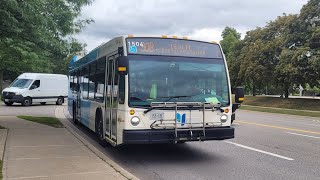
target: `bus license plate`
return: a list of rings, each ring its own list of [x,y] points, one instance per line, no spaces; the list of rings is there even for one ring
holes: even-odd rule
[[[160,112],[154,112],[156,113],[151,113],[150,118],[152,120],[160,120],[164,119],[164,113],[163,112],[159,113]]]

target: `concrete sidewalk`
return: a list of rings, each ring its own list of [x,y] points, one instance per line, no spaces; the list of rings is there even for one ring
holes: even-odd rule
[[[3,178],[6,179],[85,179],[104,179],[108,180],[117,179],[129,179],[122,175],[91,151],[65,128],[55,128],[9,116],[0,116],[0,125],[9,129],[8,130],[3,161]],[[0,138],[3,138],[5,133],[2,133]]]

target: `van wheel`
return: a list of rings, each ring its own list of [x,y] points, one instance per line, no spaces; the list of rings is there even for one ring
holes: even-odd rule
[[[13,105],[13,102],[5,102],[5,105],[9,106]]]
[[[41,105],[45,105],[47,103],[45,102],[40,102]]]
[[[102,115],[99,109],[96,113],[95,121],[95,125],[96,133],[98,140],[99,144],[103,147],[106,147],[107,145],[107,143],[105,139],[104,140],[103,131],[103,122]]]
[[[23,99],[22,105],[25,106],[29,106],[33,103],[32,102],[31,98],[27,97]]]
[[[56,105],[62,105],[63,103],[63,98],[61,97],[60,96],[56,102]]]

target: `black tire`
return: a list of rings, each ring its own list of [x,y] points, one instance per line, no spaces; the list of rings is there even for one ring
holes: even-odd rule
[[[25,106],[30,106],[32,103],[32,99],[28,97],[27,97],[23,99],[22,105]]]
[[[40,102],[41,105],[45,105],[47,103],[45,102]]]
[[[104,140],[103,131],[103,122],[102,115],[100,110],[97,110],[95,118],[95,126],[97,138],[99,143],[102,147],[106,147],[107,145],[107,143],[105,139]]]
[[[63,97],[59,97],[56,102],[56,105],[62,105],[64,100]]]
[[[5,105],[9,106],[13,105],[13,102],[5,102]]]
[[[73,106],[73,112],[72,110],[73,114],[72,116],[74,124],[78,124],[77,114],[76,111],[76,107],[74,103]]]

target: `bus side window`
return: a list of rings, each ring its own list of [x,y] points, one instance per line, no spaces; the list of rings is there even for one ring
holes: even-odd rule
[[[125,75],[119,75],[119,104],[124,104],[125,102]]]
[[[99,102],[103,102],[104,100],[105,92],[104,94],[105,84],[105,79],[106,63],[105,56],[97,61],[97,67],[95,77],[96,75],[95,82],[95,95],[94,97],[95,101]]]

